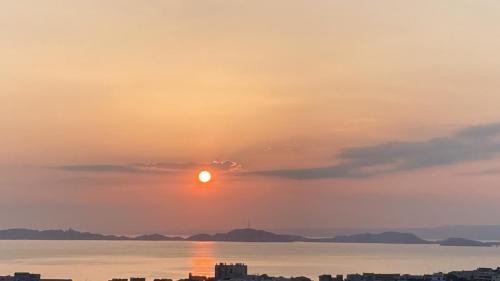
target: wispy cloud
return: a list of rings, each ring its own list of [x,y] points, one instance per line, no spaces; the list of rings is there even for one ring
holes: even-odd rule
[[[126,173],[137,172],[141,171],[132,165],[123,165],[103,164],[91,164],[87,165],[72,165],[54,166],[48,168],[67,171],[78,172],[123,172]]]
[[[483,125],[464,128],[447,137],[433,138],[421,141],[394,141],[374,145],[345,148],[338,155],[339,163],[334,165],[292,169],[280,169],[250,172],[258,175],[289,178],[299,180],[333,178],[361,178],[402,171],[445,165],[449,165],[471,161],[486,160],[500,155],[500,123],[492,123]],[[215,160],[208,163],[182,162],[162,162],[119,164],[81,164],[57,166],[49,168],[66,171],[77,172],[108,173],[167,173],[204,167],[209,167],[216,170],[228,172],[244,172],[241,164],[230,160]],[[467,173],[467,175],[493,174],[498,170],[487,170],[473,173]]]
[[[460,175],[467,176],[479,176],[496,175],[500,175],[500,169],[496,168],[490,168],[492,169],[488,169],[477,171],[460,173]]]
[[[308,179],[335,178],[357,178],[373,176],[382,174],[423,168],[442,165],[448,165],[465,162],[490,159],[500,155],[500,122],[465,128],[448,137],[433,138],[422,141],[402,141],[390,142],[369,146],[347,148],[341,151],[338,156],[340,163],[335,165],[318,167],[295,169],[282,169],[254,172],[260,175],[282,177],[301,180]]]
[[[242,169],[242,165],[239,163],[233,161],[227,160],[220,161],[216,160],[210,164],[210,166],[216,169],[221,170],[229,171],[234,172],[241,171]]]
[[[205,163],[183,162],[179,163],[173,162],[161,162],[141,163],[119,164],[73,164],[49,167],[49,168],[59,170],[71,172],[81,172],[104,173],[163,173],[195,169],[199,167],[210,167],[217,170],[230,172],[241,171],[242,165],[236,162],[228,160],[215,160],[209,163]]]

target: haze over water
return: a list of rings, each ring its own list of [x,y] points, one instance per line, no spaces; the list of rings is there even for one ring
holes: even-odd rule
[[[40,273],[45,277],[71,278],[76,281],[104,281],[112,278],[138,276],[150,278],[165,277],[176,279],[187,277],[188,273],[213,276],[213,265],[218,262],[244,262],[248,264],[250,273],[264,273],[277,276],[306,276],[316,280],[319,275],[325,273],[343,274],[368,272],[389,273],[429,273],[441,271],[472,269],[480,266],[495,267],[500,265],[500,247],[445,247],[434,245],[349,244],[325,243],[257,243],[164,241],[160,242],[124,241],[21,241],[0,241],[0,275],[12,273],[16,271],[28,271]]]

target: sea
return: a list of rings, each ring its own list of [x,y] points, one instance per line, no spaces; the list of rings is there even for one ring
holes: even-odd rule
[[[213,276],[214,265],[220,262],[231,263],[242,262],[248,265],[248,272],[254,274],[267,274],[275,276],[306,276],[317,281],[320,274],[341,274],[371,272],[382,273],[406,273],[417,274],[474,269],[478,267],[500,267],[500,247],[447,247],[436,245],[364,244],[316,243],[255,243],[221,242],[153,241],[47,241],[3,240],[0,244],[0,275],[7,275],[16,272],[29,272],[42,274],[42,278],[70,278],[76,281],[105,281],[115,278],[146,277],[148,281],[157,278],[170,278],[174,280],[187,277],[189,272],[198,275]]]

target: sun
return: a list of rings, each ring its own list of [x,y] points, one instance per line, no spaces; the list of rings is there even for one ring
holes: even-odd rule
[[[211,173],[209,171],[203,170],[204,171],[200,171],[198,175],[198,178],[201,183],[207,183],[211,181],[212,177]]]

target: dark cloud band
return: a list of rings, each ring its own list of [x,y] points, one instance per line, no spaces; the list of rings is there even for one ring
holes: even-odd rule
[[[281,177],[301,180],[310,179],[335,178],[357,178],[373,176],[393,172],[410,170],[442,165],[448,165],[465,162],[490,159],[500,155],[500,123],[493,123],[484,125],[465,128],[448,137],[434,138],[423,141],[407,142],[389,142],[371,146],[347,148],[339,153],[340,164],[328,166],[297,169],[285,169],[254,172],[260,175]]]
[[[74,172],[115,173],[163,173],[195,169],[199,167],[210,167],[217,170],[232,172],[241,170],[241,164],[228,160],[215,160],[208,164],[201,163],[187,162],[180,163],[170,162],[137,163],[125,164],[126,165],[111,164],[66,165],[49,167],[52,169]]]

